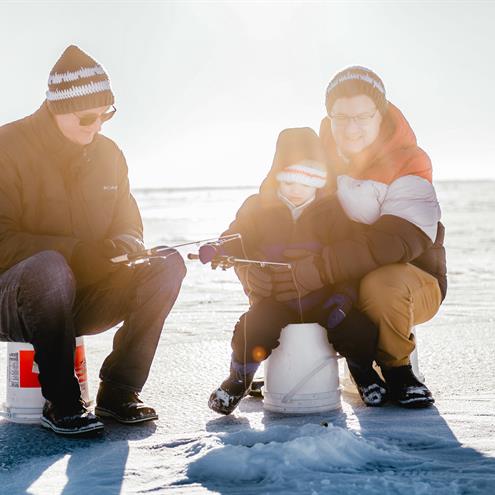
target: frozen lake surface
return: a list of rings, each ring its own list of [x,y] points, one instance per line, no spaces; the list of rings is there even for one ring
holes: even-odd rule
[[[59,495],[138,493],[303,494],[493,494],[495,487],[495,333],[493,312],[495,296],[495,182],[446,182],[437,184],[446,229],[449,272],[449,293],[437,317],[417,329],[420,366],[436,399],[435,407],[414,412],[389,405],[379,409],[366,408],[355,395],[343,394],[342,410],[320,415],[284,416],[263,412],[262,401],[248,397],[231,417],[221,417],[207,409],[207,397],[227,373],[230,351],[229,343],[233,325],[248,305],[233,272],[213,271],[189,261],[187,275],[178,301],[165,326],[149,380],[142,394],[159,411],[160,421],[132,428],[108,422],[102,439],[63,439],[37,426],[15,425],[0,419],[0,494],[13,495],[25,493]],[[223,230],[250,189],[137,191],[136,195],[144,216],[147,245],[167,244],[215,236]],[[99,366],[111,348],[113,331],[85,339],[91,393],[97,392]],[[0,345],[0,399],[5,396],[5,344]]]

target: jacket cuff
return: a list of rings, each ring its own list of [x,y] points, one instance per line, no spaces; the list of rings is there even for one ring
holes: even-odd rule
[[[117,242],[124,246],[126,253],[134,253],[145,249],[144,244],[141,239],[129,234],[120,234],[122,235],[112,237],[112,240]]]

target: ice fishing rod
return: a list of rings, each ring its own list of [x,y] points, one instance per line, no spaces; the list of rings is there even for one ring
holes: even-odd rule
[[[247,259],[237,258],[233,256],[224,255],[220,255],[215,257],[212,261],[212,268],[220,267],[223,271],[236,265],[242,265],[251,264],[259,266],[260,268],[264,268],[268,266],[273,266],[284,267],[290,270],[292,268],[290,263],[275,262],[258,260],[253,260]],[[186,257],[190,260],[200,260],[200,255],[193,253],[189,253]],[[213,267],[213,261],[215,262]]]
[[[115,264],[125,264],[132,265],[148,261],[153,258],[165,258],[176,253],[176,249],[187,246],[200,244],[200,243],[216,241],[225,242],[229,242],[241,237],[241,234],[232,234],[226,236],[197,240],[170,246],[158,246],[148,249],[141,250],[134,253],[123,254],[116,257],[111,258],[110,261]]]

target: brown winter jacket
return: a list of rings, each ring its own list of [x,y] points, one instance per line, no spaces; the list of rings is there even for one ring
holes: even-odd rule
[[[343,240],[351,236],[353,223],[347,217],[342,209],[336,196],[328,194],[323,191],[318,191],[316,199],[306,207],[298,219],[294,221],[289,209],[276,194],[276,190],[269,188],[262,188],[260,193],[248,197],[237,213],[236,218],[222,236],[238,233],[242,235],[242,243],[238,241],[225,242],[223,250],[226,254],[253,259],[259,259],[267,261],[286,262],[291,261],[282,254],[287,249],[304,249],[320,254],[322,247],[335,241]]]
[[[325,191],[318,191],[316,199],[305,208],[298,219],[294,220],[288,207],[270,187],[261,188],[261,193],[248,197],[237,213],[236,218],[222,235],[241,234],[243,241],[235,240],[224,243],[222,253],[236,257],[266,261],[289,262],[294,260],[285,257],[283,252],[289,249],[301,249],[319,254],[324,246],[334,241],[343,241],[352,235],[353,224],[344,213],[336,196]],[[335,286],[326,286],[320,290],[309,294],[300,301],[301,307],[308,310],[323,302],[332,293],[340,289]],[[243,272],[236,269],[237,274],[252,304],[257,300],[246,287]],[[357,290],[356,281],[345,281],[346,285]]]
[[[74,247],[81,241],[96,241],[108,238],[119,238],[137,248],[142,246],[143,230],[141,218],[136,202],[130,192],[125,157],[112,140],[97,134],[92,143],[86,146],[80,146],[69,141],[61,134],[45,103],[33,115],[0,127],[0,274],[17,263],[41,251],[54,250],[59,252],[70,262]]]

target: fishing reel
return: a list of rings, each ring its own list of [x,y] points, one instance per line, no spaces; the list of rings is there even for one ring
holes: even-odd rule
[[[174,247],[162,246],[158,246],[153,248],[143,250],[133,253],[124,254],[110,259],[111,262],[115,264],[122,264],[132,268],[138,265],[150,265],[152,259],[157,258],[165,259],[169,256],[177,253]]]

